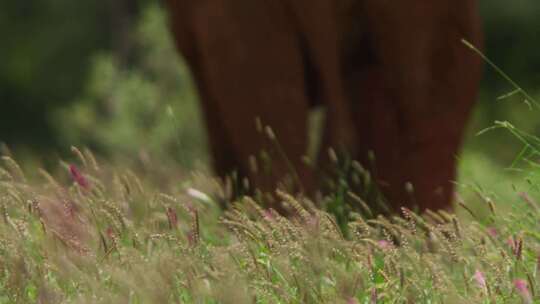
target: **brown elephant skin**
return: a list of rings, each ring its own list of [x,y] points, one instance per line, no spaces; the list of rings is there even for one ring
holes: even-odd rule
[[[382,192],[396,211],[402,206],[422,209],[450,209],[453,190],[452,182],[456,176],[456,158],[460,148],[466,122],[477,95],[477,89],[481,74],[481,60],[461,42],[463,38],[480,47],[482,38],[476,0],[411,1],[368,0],[166,0],[175,41],[191,70],[200,96],[215,168],[218,174],[223,176],[235,170],[262,190],[270,191],[292,171],[296,172],[299,188],[309,193],[317,189],[318,174],[301,160],[308,148],[308,116],[315,105],[324,107],[326,115],[317,167],[328,167],[326,150],[331,147],[348,152],[371,170]],[[261,159],[261,151],[266,151],[272,160],[268,170],[252,168],[253,158]],[[279,144],[262,135],[254,123],[256,118],[272,128]],[[366,157],[372,150],[376,159],[374,169]]]

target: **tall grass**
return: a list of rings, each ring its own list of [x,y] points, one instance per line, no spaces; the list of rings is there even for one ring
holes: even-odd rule
[[[539,298],[540,207],[531,195],[523,193],[511,212],[499,212],[496,202],[486,203],[487,219],[477,220],[474,211],[470,210],[470,221],[445,212],[429,212],[421,217],[404,208],[402,216],[369,219],[352,212],[348,236],[344,236],[333,216],[314,207],[311,202],[279,191],[276,195],[295,212],[288,219],[269,209],[263,209],[250,197],[232,203],[232,208],[223,214],[215,202],[228,196],[213,178],[197,175],[181,183],[173,176],[145,179],[126,169],[98,163],[89,152],[73,149],[79,160],[74,164],[63,163],[64,173],[53,176],[40,170],[41,178],[28,178],[12,158],[4,156],[0,177],[0,303],[413,303],[531,303]],[[466,202],[460,202],[461,208],[470,209]]]

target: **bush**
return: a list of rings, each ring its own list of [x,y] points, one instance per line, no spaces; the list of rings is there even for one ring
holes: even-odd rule
[[[110,52],[95,57],[91,74],[84,95],[70,106],[57,112],[51,118],[66,145],[88,145],[99,152],[113,157],[121,155],[135,155],[141,153],[147,153],[157,158],[164,158],[178,161],[187,168],[193,167],[197,160],[206,162],[205,136],[201,122],[197,99],[187,67],[178,56],[167,30],[164,12],[154,5],[145,10],[135,36],[137,53],[135,61],[131,68],[122,67]]]

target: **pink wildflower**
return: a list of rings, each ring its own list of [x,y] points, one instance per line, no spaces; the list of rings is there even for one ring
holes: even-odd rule
[[[521,258],[523,247],[523,242],[522,238],[509,237],[507,240],[507,243],[510,247],[513,253],[519,261]]]
[[[489,235],[494,238],[496,238],[498,235],[498,230],[494,227],[489,227],[486,229],[488,234]]]
[[[88,190],[90,186],[86,178],[84,177],[76,166],[72,164],[72,165],[69,166],[70,173],[74,181],[81,187],[86,190]]]
[[[351,297],[347,299],[347,304],[358,304],[358,302],[356,298],[352,297]]]
[[[267,209],[263,211],[264,218],[269,221],[273,221],[274,219],[274,215],[270,209]]]
[[[509,245],[512,250],[512,252],[515,252],[516,248],[516,243],[513,237],[509,237],[506,242]]]
[[[386,240],[379,240],[377,243],[379,247],[383,250],[388,250],[392,248],[393,247],[392,243]]]
[[[533,303],[531,294],[528,288],[527,283],[525,280],[521,279],[515,279],[513,283],[518,293],[521,297],[524,303],[528,304]]]
[[[483,273],[481,271],[477,270],[476,271],[473,277],[475,281],[476,281],[479,286],[480,287],[485,290],[487,287],[485,277]]]

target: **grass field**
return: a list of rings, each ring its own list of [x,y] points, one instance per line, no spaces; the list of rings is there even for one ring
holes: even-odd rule
[[[514,137],[515,150],[497,134],[484,137],[469,136],[460,164],[455,214],[440,212],[419,216],[408,210],[393,218],[377,217],[344,187],[324,198],[323,209],[316,209],[311,201],[282,192],[275,195],[294,212],[292,217],[285,218],[259,205],[256,199],[248,197],[230,202],[230,185],[223,185],[207,173],[204,135],[195,93],[186,67],[178,60],[176,51],[168,36],[163,12],[155,7],[145,11],[135,38],[140,47],[136,68],[121,70],[110,53],[97,56],[84,91],[76,102],[51,116],[58,129],[58,136],[68,144],[90,145],[109,159],[97,162],[90,151],[73,148],[73,157],[47,172],[31,157],[0,148],[0,303],[396,303],[540,303],[540,205],[538,167],[540,139],[520,131],[508,123],[497,123],[497,127]],[[520,122],[523,129],[538,130],[537,112],[507,103],[502,108],[509,119]],[[474,134],[492,122],[485,104],[475,119],[469,133]],[[516,90],[506,97],[532,99],[508,77],[495,67]],[[226,201],[232,208],[225,212],[218,206]],[[508,160],[504,169],[500,164],[500,158]],[[134,157],[127,162],[119,156]]]
[[[427,214],[422,218],[407,210],[398,218],[373,218],[353,213],[346,229],[341,229],[333,216],[313,207],[311,202],[278,191],[279,198],[294,210],[294,217],[284,218],[270,210],[261,208],[253,199],[247,197],[235,203],[233,208],[223,213],[216,202],[227,198],[227,190],[212,178],[201,173],[182,174],[166,165],[149,163],[132,169],[96,162],[91,153],[74,149],[77,159],[71,163],[61,163],[60,170],[52,175],[37,168],[24,174],[12,157],[4,156],[0,176],[0,303],[532,303],[539,298],[540,206],[534,199],[536,192],[531,180],[527,192],[519,190],[519,185],[499,196],[485,190],[477,183],[464,181],[461,186],[462,197],[456,206],[457,216],[443,212]],[[328,199],[355,202],[350,196],[333,195]],[[484,175],[495,177],[491,171]]]

